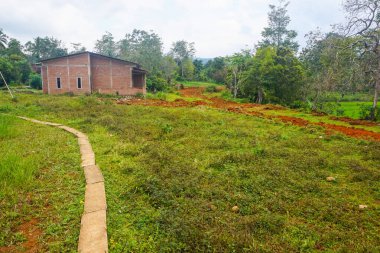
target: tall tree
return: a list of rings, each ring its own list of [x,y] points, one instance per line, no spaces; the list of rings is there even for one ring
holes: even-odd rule
[[[173,81],[176,78],[178,66],[172,56],[168,55],[167,55],[165,56],[164,56],[161,62],[161,69],[163,77],[164,77],[169,85],[171,85]]]
[[[226,82],[226,77],[227,73],[226,68],[226,58],[224,57],[217,57],[213,59],[208,61],[205,65],[205,67],[204,71],[207,78],[217,83],[222,84]]]
[[[227,80],[233,95],[235,99],[236,98],[238,94],[240,81],[242,73],[247,69],[248,62],[251,60],[252,56],[252,52],[249,50],[243,50],[239,53],[236,53],[230,57],[228,57],[226,61],[227,63],[227,69],[229,74],[227,76]]]
[[[199,59],[195,59],[193,62],[194,68],[194,76],[196,80],[201,81],[201,75],[202,71],[204,68],[203,62]]]
[[[4,49],[5,48],[7,44],[7,40],[8,38],[6,34],[5,34],[1,28],[0,29],[0,49]]]
[[[300,98],[300,90],[304,81],[304,71],[302,66],[298,59],[294,55],[291,49],[285,48],[276,49],[272,47],[266,47],[258,49],[249,66],[246,71],[243,72],[239,84],[242,91],[243,95],[258,103],[267,102],[271,102],[285,104],[290,104],[294,101]]]
[[[367,73],[369,73],[374,84],[374,96],[371,114],[371,119],[374,119],[378,109],[377,107],[380,90],[380,10],[380,0],[346,0],[344,3],[344,9],[347,15],[347,23],[338,27],[347,37],[353,38],[355,42],[351,44],[352,46],[361,45],[361,49],[358,53],[358,55],[363,61],[366,60]]]
[[[12,38],[10,38],[8,44],[8,46],[6,50],[3,51],[5,51],[7,55],[19,55],[24,56],[23,50],[23,46],[22,46],[21,42],[16,39]]]
[[[107,31],[102,37],[102,38],[96,41],[95,46],[95,51],[100,54],[112,57],[116,57],[117,55],[117,50],[113,35],[109,32]]]
[[[131,34],[126,34],[124,39],[123,39],[118,42],[119,56],[123,59],[132,61],[136,62],[140,64],[152,74],[155,74],[159,69],[163,54],[161,38],[157,34],[153,32],[149,32],[142,30],[138,30],[134,29]]]
[[[25,45],[25,50],[30,59],[32,63],[38,62],[42,59],[43,59],[62,56],[67,55],[67,48],[64,47],[61,41],[52,37],[48,37],[40,38],[42,37],[38,37],[31,41],[27,42]]]
[[[176,61],[178,64],[180,68],[180,74],[183,79],[185,75],[184,70],[184,64],[185,60],[192,59],[195,53],[194,41],[190,43],[183,40],[173,42],[172,47],[170,53]]]
[[[282,47],[286,47],[290,48],[295,51],[297,51],[299,47],[298,42],[294,41],[297,35],[297,32],[293,30],[288,30],[288,26],[291,20],[287,12],[287,8],[290,3],[283,0],[279,0],[278,6],[274,5],[269,5],[270,11],[268,14],[268,23],[269,21],[268,27],[266,27],[262,33],[263,41],[259,43],[259,46],[271,46],[277,48]]]

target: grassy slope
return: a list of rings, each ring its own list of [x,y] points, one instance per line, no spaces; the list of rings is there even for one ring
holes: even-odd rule
[[[352,139],[340,135],[324,136],[324,131],[319,127],[300,128],[287,125],[274,121],[202,108],[156,108],[114,105],[109,99],[100,100],[93,97],[55,97],[22,95],[17,103],[0,96],[0,110],[15,114],[28,114],[37,118],[67,123],[88,133],[106,180],[110,252],[207,251],[225,252],[254,250],[278,252],[326,250],[343,251],[379,251],[380,239],[378,232],[380,228],[380,174],[378,166],[380,159],[380,144]],[[331,183],[324,181],[327,176],[337,177],[337,182]],[[358,204],[367,204],[369,208],[363,211],[358,210]],[[241,211],[235,214],[230,208],[237,204]]]
[[[84,191],[84,183],[76,139],[60,130],[49,127],[41,126],[12,117],[0,114],[0,244],[0,252],[22,252],[24,247],[36,246],[34,242],[29,241],[27,233],[33,230],[38,237],[37,244],[37,250],[54,252],[75,251],[79,233],[80,216],[83,208],[82,203]],[[27,231],[23,231],[22,227],[29,227]],[[37,224],[30,227],[26,224],[33,224]]]
[[[210,82],[206,82],[192,81],[180,81],[178,82],[182,84],[186,87],[199,87],[216,86],[222,86],[222,85]]]

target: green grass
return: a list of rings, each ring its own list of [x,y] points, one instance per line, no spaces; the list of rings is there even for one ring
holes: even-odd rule
[[[356,119],[359,119],[361,115],[360,114],[362,105],[363,106],[372,106],[372,102],[339,102],[337,108],[336,112],[335,110],[335,115],[342,116],[345,116]],[[339,115],[337,114],[337,110],[340,110],[341,112]]]
[[[210,82],[193,81],[181,81],[177,82],[180,83],[184,85],[186,87],[199,87],[216,86],[223,86],[223,85]]]
[[[202,107],[190,108],[165,108],[117,105],[106,99],[100,100],[95,97],[76,97],[33,95],[21,95],[17,103],[0,94],[0,111],[31,116],[40,119],[64,123],[77,128],[88,134],[106,181],[108,231],[110,252],[315,252],[319,251],[362,252],[380,252],[380,170],[380,144],[346,137],[338,134],[327,136],[321,127],[301,128],[287,125],[277,121],[230,113]],[[335,176],[336,182],[326,182],[326,176]],[[370,208],[359,211],[358,204],[366,204]],[[237,204],[239,212],[235,213],[230,209]]]
[[[77,143],[74,137],[67,134],[60,130],[48,127],[44,127],[9,116],[0,113],[0,248],[2,252],[21,252],[26,250],[23,243],[28,243],[27,231],[20,231],[21,227],[31,221],[36,220],[36,225],[31,229],[38,229],[38,251],[63,252],[71,252],[76,250],[80,225],[80,218],[83,208],[84,181],[80,166]]]
[[[362,102],[371,101],[373,98],[373,94],[367,93],[361,93],[359,92],[355,93],[351,93],[347,94],[342,97],[340,93],[336,92],[328,92],[323,98],[324,101],[329,102]]]

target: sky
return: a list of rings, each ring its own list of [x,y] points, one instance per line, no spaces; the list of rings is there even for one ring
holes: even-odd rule
[[[0,26],[7,35],[17,39],[24,43],[38,36],[52,36],[62,41],[66,47],[70,48],[71,43],[82,43],[88,50],[92,52],[95,42],[107,31],[111,32],[116,40],[120,40],[134,29],[153,31],[161,37],[164,45],[164,52],[168,52],[173,42],[179,40],[184,40],[195,43],[196,57],[207,58],[229,55],[246,48],[253,48],[256,43],[260,41],[263,28],[267,26],[269,5],[279,3],[275,0],[115,0],[0,0],[0,9],[4,14],[0,15]],[[342,6],[342,0],[291,0],[287,10],[292,21],[288,27],[297,31],[298,35],[297,39],[301,46],[305,45],[305,34],[319,27],[324,32],[331,31],[331,25],[345,21]]]

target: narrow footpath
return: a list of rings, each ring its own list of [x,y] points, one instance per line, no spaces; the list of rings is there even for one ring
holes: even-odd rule
[[[24,117],[19,117],[19,118],[36,123],[60,128],[75,135],[78,139],[82,161],[81,165],[84,170],[86,181],[86,185],[84,207],[84,212],[81,219],[81,225],[78,246],[78,251],[82,253],[103,253],[108,252],[107,230],[106,221],[106,208],[107,210],[105,192],[104,179],[99,167],[95,164],[95,155],[87,136],[83,133],[75,129],[59,124],[41,121]]]

